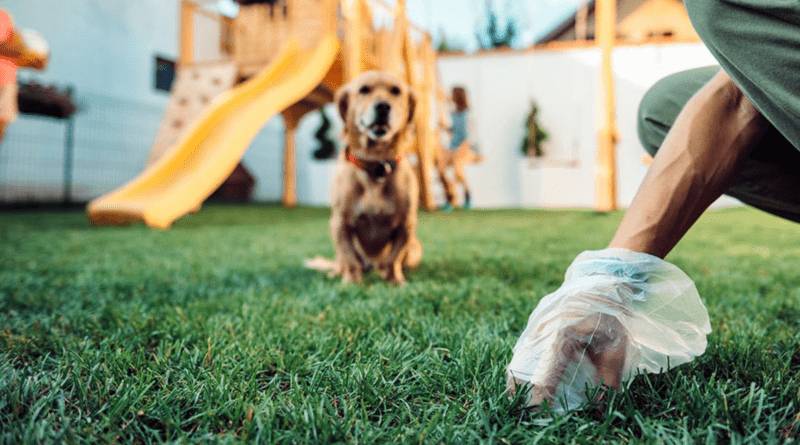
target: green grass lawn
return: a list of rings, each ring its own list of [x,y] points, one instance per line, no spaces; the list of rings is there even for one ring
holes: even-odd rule
[[[420,214],[419,235],[426,251],[421,268],[406,274],[409,284],[398,289],[369,274],[363,286],[348,286],[302,267],[303,259],[320,254],[332,257],[327,209],[287,209],[265,206],[213,206],[177,222],[168,232],[141,227],[99,228],[90,226],[82,212],[0,213],[0,443],[38,443],[446,443],[793,443],[800,437],[800,226],[744,208],[708,212],[667,259],[693,278],[710,313],[713,330],[704,356],[664,374],[639,376],[608,398],[605,407],[591,406],[560,416],[523,410],[506,398],[504,372],[514,343],[539,299],[559,287],[566,268],[580,251],[605,247],[622,215],[577,211],[502,210]]]

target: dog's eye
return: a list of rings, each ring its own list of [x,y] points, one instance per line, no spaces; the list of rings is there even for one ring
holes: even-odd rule
[[[359,93],[362,94],[368,94],[371,92],[371,88],[368,86],[363,86],[359,89]]]
[[[401,91],[399,87],[395,86],[390,89],[390,94],[391,94],[395,96],[399,96],[401,93]]]

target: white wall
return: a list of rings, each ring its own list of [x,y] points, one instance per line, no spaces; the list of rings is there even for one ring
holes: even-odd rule
[[[165,103],[165,94],[153,89],[153,61],[156,54],[177,58],[178,1],[165,0],[93,0],[89,1],[39,0],[4,0],[0,5],[11,13],[18,27],[31,28],[40,32],[49,43],[52,53],[49,68],[41,73],[20,70],[20,77],[41,79],[42,81],[74,86],[77,92],[88,91],[115,97],[160,104]]]
[[[439,57],[438,63],[443,85],[447,90],[456,85],[464,86],[469,93],[474,123],[474,139],[484,159],[482,163],[469,166],[466,171],[472,190],[472,205],[477,208],[524,207],[537,208],[593,208],[595,203],[595,166],[600,103],[598,99],[600,54],[592,48],[563,51],[503,52]],[[618,206],[628,207],[647,169],[642,160],[645,153],[638,139],[636,118],[639,102],[651,85],[666,75],[683,70],[717,63],[702,44],[620,46],[613,52],[617,122],[620,138],[617,148],[617,188]],[[298,199],[301,204],[327,206],[332,162],[321,163],[310,158],[316,143],[311,136],[320,123],[315,116],[308,118],[298,133]],[[544,159],[533,161],[521,155],[519,148],[531,99],[538,104],[540,124],[549,132]],[[259,197],[277,200],[280,196],[280,152],[268,151],[270,171],[274,178],[269,185],[259,176]],[[434,177],[434,196],[438,204],[444,204],[443,191]],[[714,206],[740,205],[738,201],[723,196]],[[333,109],[329,113],[340,127]]]
[[[448,90],[455,85],[463,85],[470,96],[472,113],[477,129],[476,141],[485,160],[469,168],[467,174],[473,193],[473,204],[477,207],[538,206],[551,207],[582,207],[587,197],[591,200],[592,188],[584,186],[584,178],[590,177],[593,166],[585,161],[594,151],[593,134],[597,83],[595,77],[597,58],[594,53],[587,51],[566,53],[502,53],[457,57],[442,57],[438,63],[443,83]],[[549,141],[545,146],[554,167],[531,172],[520,167],[523,157],[519,149],[524,133],[525,120],[531,107],[531,100],[535,100],[540,110],[538,115],[540,124],[549,134]],[[577,167],[566,169],[555,166],[573,162]]]
[[[595,163],[600,102],[598,98],[600,54],[595,48],[563,51],[544,51],[451,56],[439,57],[439,67],[445,88],[463,84],[471,95],[471,106],[479,128],[475,137],[486,161],[468,168],[467,175],[473,190],[473,202],[476,207],[593,207],[595,199]],[[622,208],[629,205],[646,171],[640,159],[644,153],[636,134],[636,117],[639,102],[648,88],[660,78],[680,70],[716,64],[704,45],[694,44],[617,47],[613,53],[617,124],[620,134],[617,150],[617,201]],[[520,155],[519,148],[531,99],[538,103],[540,124],[549,134],[549,140],[544,144],[545,156],[541,161],[531,162]]]
[[[12,14],[16,27],[36,29],[45,37],[52,52],[47,71],[18,70],[19,79],[72,88],[81,111],[75,116],[75,141],[72,197],[78,200],[91,198],[110,190],[133,177],[142,169],[169,95],[154,88],[154,63],[156,54],[174,59],[177,55],[178,2],[158,0],[4,0],[0,6]],[[61,198],[63,176],[65,126],[63,121],[23,115],[12,125],[0,149],[0,201],[52,200]]]
[[[593,49],[561,51],[505,52],[440,57],[438,64],[444,86],[464,85],[470,95],[475,131],[474,138],[485,160],[467,168],[475,207],[593,207],[598,120],[599,52]],[[36,29],[49,41],[53,56],[47,72],[20,71],[20,78],[73,87],[81,110],[75,120],[73,199],[86,201],[109,191],[138,175],[143,167],[167,102],[169,94],[153,89],[155,55],[177,58],[178,34],[178,2],[158,0],[5,0],[0,5],[12,13],[18,26]],[[672,72],[715,63],[702,44],[618,47],[614,52],[618,127],[621,137],[618,147],[618,199],[621,207],[628,206],[647,168],[639,161],[643,153],[636,134],[636,112],[642,95],[656,80]],[[0,201],[59,199],[63,175],[64,123],[52,119],[23,117],[12,126],[0,150]],[[244,156],[244,163],[256,177],[255,201],[277,201],[281,198],[283,123],[278,116],[267,123]],[[320,124],[319,115],[314,112],[302,121],[297,136],[297,199],[303,205],[328,205],[332,163],[313,160],[312,152],[319,146],[313,135]],[[518,152],[531,99],[538,103],[540,122],[550,135],[543,161],[531,163]],[[334,126],[329,135],[336,140],[341,127],[334,107],[327,110]],[[437,203],[443,203],[443,192],[434,180]]]

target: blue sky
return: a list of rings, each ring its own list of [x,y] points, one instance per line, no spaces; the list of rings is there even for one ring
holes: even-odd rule
[[[468,51],[473,51],[478,47],[475,35],[476,25],[486,18],[486,0],[406,0],[406,10],[411,21],[428,30],[436,43],[443,32],[449,42]],[[541,36],[576,10],[578,5],[585,0],[489,0],[492,4],[492,8],[498,13],[503,24],[507,13],[514,17],[517,27],[518,38],[515,46],[522,47],[530,45],[536,38]],[[226,3],[232,4],[233,0],[219,0],[222,9],[226,8]],[[390,4],[396,4],[396,0],[385,0]]]
[[[485,19],[486,11],[486,0],[406,0],[407,13],[412,21],[429,30],[436,41],[442,29],[450,42],[454,42],[470,52],[477,47],[475,35],[476,24]],[[575,11],[582,0],[491,0],[493,9],[499,14],[502,23],[508,12],[513,16],[517,25],[519,38],[516,46],[527,46]]]

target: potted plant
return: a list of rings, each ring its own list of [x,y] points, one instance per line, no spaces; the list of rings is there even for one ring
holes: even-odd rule
[[[542,146],[542,143],[548,139],[548,133],[539,125],[537,117],[538,112],[538,108],[535,102],[531,100],[531,110],[528,115],[525,122],[525,134],[522,141],[521,147],[521,151],[525,156],[534,157],[542,157],[544,153]]]

